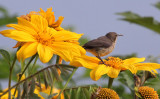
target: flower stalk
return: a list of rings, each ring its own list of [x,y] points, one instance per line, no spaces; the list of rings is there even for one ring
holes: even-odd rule
[[[78,68],[74,68],[71,75],[70,76],[67,81],[63,88],[60,92],[57,99],[60,99],[61,94],[65,89],[70,81],[72,77],[75,73]]]
[[[22,73],[19,74],[18,84],[20,82],[23,75],[29,66],[30,64],[36,56],[38,54],[34,54],[36,55],[32,56],[30,60],[27,64],[22,72]],[[19,87],[17,85],[14,92],[14,96],[15,96],[17,88]]]
[[[112,86],[112,85],[114,78],[110,78],[109,76],[108,84],[108,88],[111,88]]]

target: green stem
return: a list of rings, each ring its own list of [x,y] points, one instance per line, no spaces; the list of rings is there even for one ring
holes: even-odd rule
[[[112,86],[112,85],[114,78],[110,78],[109,76],[108,84],[108,88],[111,88]]]
[[[57,66],[59,64],[59,60],[60,58],[57,54],[56,62]],[[53,90],[53,86],[54,82],[53,83],[51,86],[50,95],[51,95]]]
[[[17,59],[16,55],[15,55],[11,66],[10,69],[9,76],[8,89],[12,88],[11,87],[11,81],[13,69],[15,65],[15,63]],[[9,93],[8,96],[9,94],[9,99],[11,99],[11,91],[9,89]],[[17,52],[20,48],[19,46],[17,49]]]
[[[36,55],[32,56],[30,60],[27,64],[22,72],[22,73],[19,74],[18,84],[20,82],[21,78],[27,69],[30,64],[36,56],[38,54],[34,54]],[[16,92],[18,86],[17,85],[14,92],[14,96],[15,96]]]
[[[60,92],[57,99],[60,99],[60,96],[61,94],[67,86],[70,81],[72,77],[75,73],[78,68],[74,68],[72,73],[66,83],[62,90]]]
[[[59,60],[60,58],[57,54],[56,64],[59,64]]]
[[[10,68],[9,76],[8,89],[12,88],[11,87],[11,81],[13,69],[15,65],[16,59],[17,59],[16,56],[16,54],[13,61],[13,62]],[[11,99],[11,93],[9,89],[9,99]]]
[[[38,59],[38,55],[37,54],[33,65],[30,72],[29,71],[29,76],[32,72],[33,73],[34,68],[35,70],[36,63]]]

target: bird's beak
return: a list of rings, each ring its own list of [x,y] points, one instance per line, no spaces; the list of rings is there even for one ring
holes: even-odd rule
[[[121,34],[117,34],[117,36],[124,36]]]

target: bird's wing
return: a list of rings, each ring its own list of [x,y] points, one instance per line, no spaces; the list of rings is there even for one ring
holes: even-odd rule
[[[92,40],[88,42],[84,45],[82,46],[86,49],[90,49],[94,48],[105,47],[105,48],[110,47],[112,43],[106,41],[95,39],[96,40]]]

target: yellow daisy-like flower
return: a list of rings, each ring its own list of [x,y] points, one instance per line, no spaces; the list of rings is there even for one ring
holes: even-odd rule
[[[68,31],[56,31],[55,29],[48,27],[48,23],[46,19],[39,15],[32,15],[31,17],[31,21],[28,21],[23,18],[18,18],[18,24],[10,24],[6,26],[16,28],[2,31],[0,33],[1,34],[4,36],[11,38],[20,42],[23,42],[23,44],[17,53],[17,57],[20,62],[21,58],[23,60],[34,55],[38,52],[40,59],[43,63],[45,63],[49,61],[52,58],[53,54],[56,54],[66,61],[70,61],[72,60],[74,56],[81,56],[81,54],[85,54],[86,52],[82,47],[75,43],[76,42],[77,42],[82,35],[83,34],[79,34]]]
[[[58,31],[65,30],[61,27],[60,26],[64,18],[63,16],[60,16],[56,22],[55,19],[54,12],[52,12],[52,8],[48,8],[46,12],[42,9],[40,7],[40,13],[39,11],[40,15],[41,15],[45,18],[47,19],[49,26],[53,28]]]
[[[31,21],[31,16],[34,15],[40,15],[47,20],[49,27],[51,27],[58,31],[65,30],[60,26],[64,18],[63,16],[60,16],[56,22],[55,19],[54,12],[52,12],[52,8],[48,8],[46,12],[45,12],[41,7],[39,12],[32,11],[28,14],[26,15],[22,15],[21,18],[23,18],[27,20],[27,21]]]
[[[146,86],[142,86],[138,88],[138,91],[142,98],[145,99],[159,99],[159,97],[156,91],[154,91],[154,89],[150,87]]]
[[[85,56],[79,57],[74,58],[74,59],[70,64],[74,66],[82,66],[86,68],[92,69],[92,72],[91,70],[90,75],[93,80],[97,80],[101,78],[102,75],[107,74],[109,77],[114,78],[118,77],[118,76],[120,72],[121,71],[126,70],[130,70],[134,75],[139,70],[144,70],[149,71],[153,73],[157,73],[158,72],[154,69],[156,69],[160,68],[160,64],[154,63],[139,63],[142,62],[146,59],[144,58],[131,58],[123,60],[117,57],[108,57],[107,60],[103,60],[105,64],[102,64],[102,63],[98,58],[94,57],[92,57],[84,55]]]
[[[1,99],[8,99],[8,93],[7,93],[1,97],[0,98]],[[14,93],[15,89],[11,89],[11,98],[14,98],[12,96]],[[19,96],[18,95],[18,92],[16,92],[15,97]],[[2,91],[6,92],[4,91],[8,90],[8,88]],[[4,92],[0,93],[1,96],[2,93]]]
[[[92,95],[96,98],[94,99],[120,99],[118,95],[114,90],[107,88],[98,88],[97,91]]]
[[[51,87],[49,86],[46,88],[44,84],[41,84],[41,90],[39,86],[36,86],[35,90],[34,91],[35,94],[39,94],[38,95],[41,99],[45,99],[38,93],[41,92],[45,93],[49,95],[51,90]],[[53,95],[53,93],[57,93],[57,95],[51,98],[53,99],[57,99],[58,95],[60,92],[60,90],[56,88],[53,88],[52,93]],[[61,97],[60,99],[64,99],[64,94],[62,92]]]

